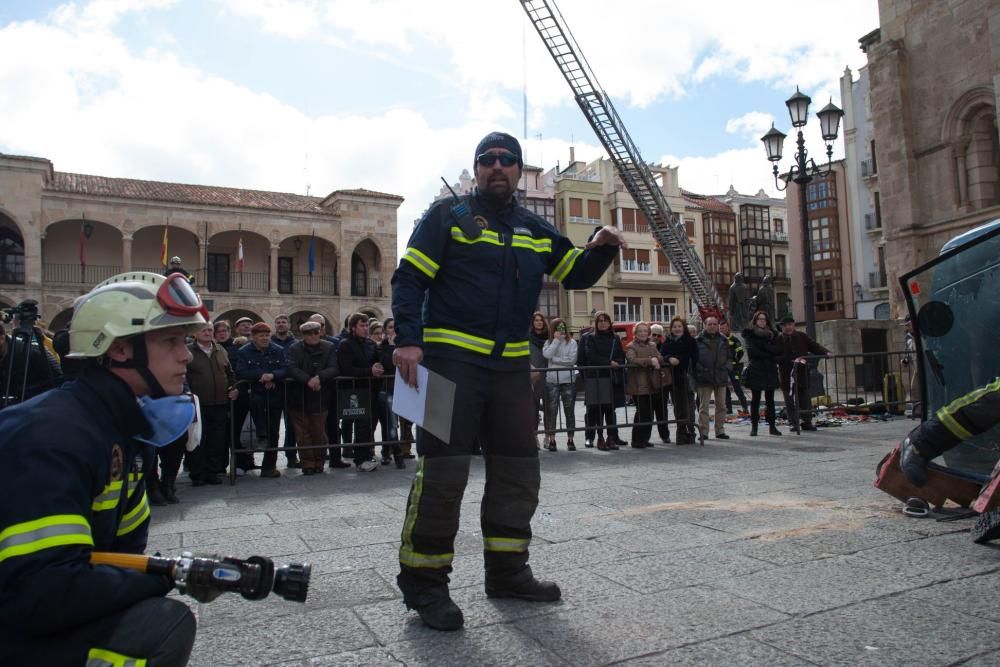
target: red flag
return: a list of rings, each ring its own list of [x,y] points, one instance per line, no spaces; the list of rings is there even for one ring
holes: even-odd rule
[[[244,254],[242,238],[240,235],[238,245],[238,249],[237,266],[238,272],[243,272],[244,266]]]

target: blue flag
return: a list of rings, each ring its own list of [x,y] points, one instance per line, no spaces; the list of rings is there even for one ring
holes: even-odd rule
[[[310,238],[308,261],[308,270],[309,274],[313,274],[315,267],[315,255],[314,236]]]

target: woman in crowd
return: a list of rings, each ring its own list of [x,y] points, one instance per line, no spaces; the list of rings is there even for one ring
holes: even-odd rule
[[[395,337],[394,322],[393,318],[387,318],[383,324],[378,325],[381,339],[376,348],[378,358],[383,367],[384,377],[380,382],[378,394],[378,413],[377,418],[381,428],[382,440],[391,442],[381,447],[381,465],[387,465],[394,459],[397,468],[405,468],[404,453],[401,445],[397,442],[400,438],[396,415],[392,413],[392,402],[395,368],[392,358],[395,347],[394,343]]]
[[[761,394],[764,394],[766,406],[766,417],[770,435],[779,436],[783,434],[775,426],[775,414],[774,393],[779,384],[777,357],[781,354],[781,347],[777,340],[777,336],[767,313],[761,309],[753,313],[750,326],[742,332],[748,360],[743,384],[751,389],[751,404],[750,408],[751,426],[751,436],[757,436]]]
[[[348,334],[343,337],[337,350],[338,362],[341,375],[360,379],[352,384],[344,383],[338,387],[338,394],[344,393],[348,404],[357,411],[357,417],[351,419],[354,429],[354,443],[369,443],[373,441],[374,425],[377,421],[374,414],[377,410],[377,395],[375,389],[375,382],[384,375],[384,370],[378,359],[376,347],[369,337],[369,321],[367,315],[356,313],[348,317]],[[375,460],[373,445],[353,446],[353,458],[358,471],[370,472],[378,468],[378,464]],[[345,399],[338,395],[338,399],[343,403]]]
[[[694,405],[690,390],[693,386],[690,371],[698,357],[698,349],[694,338],[690,335],[688,326],[683,318],[676,316],[670,321],[669,332],[661,349],[662,356],[672,369],[673,375],[672,386],[664,392],[672,394],[675,420],[677,424],[677,445],[694,444]]]
[[[540,409],[544,415],[547,409],[546,386],[546,373],[537,371],[536,369],[544,369],[548,365],[543,353],[544,345],[551,339],[549,327],[543,313],[536,311],[532,317],[532,323],[529,332],[529,361],[532,369],[531,378],[532,389],[535,406],[535,426],[537,432],[538,426]],[[546,437],[546,446],[548,446],[548,437]]]
[[[597,311],[594,317],[593,330],[582,338],[579,347],[578,365],[612,367],[583,370],[586,408],[585,425],[586,448],[593,447],[595,429],[598,437],[597,448],[603,451],[616,450],[629,444],[619,439],[615,408],[624,405],[624,381],[618,368],[627,362],[619,338],[615,333],[610,315],[603,311]],[[602,434],[602,419],[607,428],[607,441]]]
[[[651,329],[648,323],[640,321],[634,325],[634,338],[626,351],[626,359],[629,367],[625,387],[626,393],[633,397],[637,407],[637,417],[639,424],[633,427],[632,448],[645,448],[651,446],[650,439],[653,415],[652,398],[659,395],[663,382],[662,370],[663,360],[662,355],[651,340]]]
[[[216,320],[213,326],[213,334],[215,342],[223,348],[231,358],[234,351],[235,345],[232,335],[232,330],[230,322],[224,319]]]
[[[545,378],[545,390],[547,398],[545,409],[546,448],[550,451],[556,451],[557,447],[554,433],[558,414],[560,399],[563,406],[563,413],[568,435],[567,446],[568,451],[576,451],[574,440],[575,412],[575,377],[576,373],[573,369],[577,362],[578,350],[577,342],[569,335],[567,326],[563,319],[556,317],[551,322],[551,336],[543,346],[543,355],[548,364],[549,371]],[[569,369],[554,371],[561,368]]]

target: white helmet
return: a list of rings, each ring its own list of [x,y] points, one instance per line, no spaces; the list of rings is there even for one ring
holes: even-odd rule
[[[199,296],[181,274],[177,273],[167,276],[146,272],[130,272],[114,276],[100,283],[93,290],[76,301],[70,329],[70,358],[98,358],[105,354],[115,339],[134,336],[155,330],[178,326],[188,326],[193,333],[209,320],[209,315]]]

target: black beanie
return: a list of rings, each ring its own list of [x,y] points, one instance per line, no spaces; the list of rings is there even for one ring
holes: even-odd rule
[[[478,156],[493,148],[502,148],[507,150],[514,154],[517,158],[519,168],[523,168],[522,153],[521,147],[517,139],[511,135],[501,132],[492,132],[484,137],[477,146],[474,158],[474,172],[476,165],[476,160]]]

